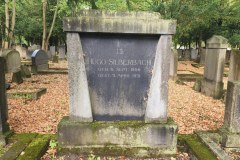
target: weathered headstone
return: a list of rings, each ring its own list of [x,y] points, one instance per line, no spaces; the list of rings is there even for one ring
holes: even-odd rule
[[[61,60],[65,59],[66,54],[65,56],[66,50],[65,52],[65,47],[66,46],[63,45],[59,46],[58,50],[59,54],[58,53],[59,57],[60,61]]]
[[[27,58],[27,49],[24,47],[20,45],[18,45],[15,47],[16,49],[19,53],[21,58]]]
[[[23,65],[21,67],[21,73],[22,77],[27,78],[31,78],[31,73],[28,67],[29,66]]]
[[[21,60],[19,52],[14,49],[7,49],[2,52],[1,56],[5,58],[6,72],[9,73],[13,73],[12,78],[12,82],[14,82],[18,84],[22,83],[23,81],[21,74]]]
[[[177,49],[178,55],[178,59],[180,60],[184,58],[183,51],[182,49]]]
[[[54,46],[50,46],[50,52],[52,56],[55,56],[56,54],[56,47]]]
[[[227,93],[225,109],[224,125],[222,130],[223,138],[223,146],[227,148],[240,148],[240,81],[228,81]]]
[[[169,63],[171,50],[172,36],[175,32],[176,22],[172,20],[163,20],[158,13],[138,12],[123,13],[119,12],[96,11],[91,10],[87,11],[81,11],[80,17],[64,18],[64,31],[67,32],[67,44],[69,67],[70,117],[63,118],[58,127],[58,138],[59,144],[63,149],[77,148],[84,152],[96,152],[100,149],[105,149],[118,148],[124,150],[130,150],[133,155],[142,157],[171,155],[176,153],[176,138],[177,126],[167,118],[168,95]]]
[[[32,56],[32,73],[37,73],[39,71],[48,70],[49,67],[48,62],[48,56],[46,52],[42,50],[36,50],[32,53],[31,58]]]
[[[172,49],[171,51],[170,58],[170,70],[169,75],[172,80],[176,80],[177,78],[177,71],[178,57],[178,53],[176,49]]]
[[[206,51],[206,49],[205,48],[201,48],[200,51],[200,64],[205,65]]]
[[[190,60],[191,56],[191,50],[189,49],[185,49],[184,52],[184,60]]]
[[[230,62],[229,73],[228,80],[231,81],[240,81],[240,50],[236,49],[237,50],[232,50],[231,55]]]
[[[221,36],[214,36],[208,40],[207,43],[207,47],[205,60],[204,75],[202,83],[201,92],[208,96],[210,96],[217,99],[222,97],[223,91],[223,75],[225,60],[226,51],[228,44],[227,39]]]
[[[0,57],[0,118],[0,146],[2,146],[6,144],[6,142],[4,134],[5,133],[9,130],[9,127],[7,122],[8,116],[8,111],[6,95],[5,80],[5,59],[2,57]]]
[[[6,68],[6,72],[9,73],[14,73],[20,71],[21,64],[21,60],[19,52],[13,49],[7,49],[5,50],[4,50],[0,56],[5,58]]]
[[[41,46],[39,45],[33,44],[33,45],[28,47],[27,56],[26,58],[28,59],[32,59],[31,58],[32,53],[36,50],[40,50],[41,48]]]
[[[198,56],[198,50],[196,49],[191,49],[191,60],[197,60]]]

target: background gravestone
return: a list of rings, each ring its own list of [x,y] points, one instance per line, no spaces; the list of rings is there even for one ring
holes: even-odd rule
[[[13,73],[12,78],[12,82],[18,83],[19,84],[23,82],[23,80],[21,74],[21,60],[19,52],[13,49],[7,49],[2,52],[1,56],[5,58],[6,72],[9,73]]]
[[[208,96],[210,96],[214,98],[221,98],[223,93],[223,76],[225,60],[226,52],[228,45],[227,39],[221,36],[214,36],[208,40],[207,43],[207,47],[205,61],[204,74],[201,88],[201,92]]]
[[[26,58],[27,56],[27,49],[24,47],[20,45],[18,45],[14,48],[19,52],[21,58]]]
[[[50,46],[50,52],[52,56],[55,56],[56,54],[56,47],[54,46]]]
[[[233,49],[231,53],[230,63],[229,72],[228,81],[240,81],[240,50],[236,49]]]
[[[39,45],[33,44],[33,45],[28,47],[27,55],[27,59],[31,59],[31,57],[32,53],[36,50],[40,50],[41,48],[41,46]]]
[[[70,116],[63,118],[59,125],[58,132],[58,138],[59,144],[62,148],[67,149],[71,148],[80,149],[80,152],[100,151],[102,148],[109,149],[107,146],[113,146],[125,150],[131,150],[134,155],[142,157],[150,157],[152,153],[158,156],[170,155],[176,153],[176,138],[177,126],[167,118],[168,93],[169,66],[172,38],[172,34],[175,34],[176,22],[172,20],[163,20],[159,14],[146,12],[125,12],[127,13],[89,10],[87,11],[81,11],[79,17],[64,18],[64,29],[67,33],[67,44],[69,67],[69,85],[70,107]]]
[[[198,50],[196,49],[191,49],[191,60],[197,60],[198,56]]]
[[[2,57],[0,57],[0,145],[2,146],[6,144],[6,139],[5,141],[4,133],[6,133],[9,129],[8,122],[7,124],[8,115],[8,111],[6,95],[5,80],[5,59]]]
[[[178,53],[176,49],[172,49],[171,51],[170,62],[170,70],[169,75],[172,80],[176,80],[177,78],[177,71],[178,57]]]
[[[58,49],[59,55],[59,59],[61,60],[65,59],[66,54],[66,50],[65,45],[60,45]]]
[[[32,53],[31,58],[32,56],[32,71],[33,73],[37,73],[39,71],[48,70],[49,67],[48,62],[48,56],[46,52],[42,50],[36,50]]]

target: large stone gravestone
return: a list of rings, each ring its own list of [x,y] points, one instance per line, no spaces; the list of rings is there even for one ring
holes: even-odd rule
[[[231,81],[240,81],[240,50],[236,49],[233,49],[231,52],[230,62],[229,73],[228,80]]]
[[[210,96],[217,99],[222,97],[223,91],[223,76],[225,60],[226,51],[228,44],[227,39],[221,36],[214,36],[208,40],[207,43],[206,55],[205,60],[204,75],[201,88],[201,92],[208,96]]]
[[[5,58],[6,72],[9,73],[13,73],[12,76],[12,82],[18,83],[19,84],[23,82],[23,80],[21,74],[21,58],[19,52],[14,49],[7,49],[2,52],[1,56]]]
[[[0,57],[0,146],[2,146],[6,144],[6,139],[5,141],[4,133],[5,133],[9,130],[9,126],[7,122],[8,116],[8,111],[6,95],[5,80],[5,59],[2,57]]]
[[[163,20],[158,13],[136,12],[124,13],[118,12],[90,11],[81,11],[79,17],[64,18],[64,31],[67,32],[67,44],[69,68],[70,116],[63,118],[58,127],[58,140],[61,147],[65,149],[76,148],[80,149],[81,153],[97,152],[104,148],[107,150],[118,149],[123,153],[127,150],[134,155],[142,157],[169,155],[176,153],[176,124],[167,118],[168,94],[169,63],[171,50],[172,36],[175,32],[176,22],[172,20]]]
[[[48,62],[48,56],[46,52],[42,50],[36,50],[32,53],[31,58],[32,56],[32,71],[33,73],[37,73],[39,71],[48,70],[49,67]]]

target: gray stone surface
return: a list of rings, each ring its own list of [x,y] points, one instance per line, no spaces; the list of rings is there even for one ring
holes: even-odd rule
[[[21,60],[19,52],[13,49],[6,49],[8,50],[4,50],[0,56],[5,58],[6,70],[7,73],[14,73],[20,71],[21,64]]]
[[[50,52],[52,56],[55,56],[56,54],[56,47],[54,46],[50,46]]]
[[[3,134],[9,130],[8,123],[7,124],[8,114],[7,100],[6,96],[5,79],[5,59],[1,57],[0,58],[0,107],[1,105],[0,110],[0,140],[1,144],[0,145],[5,145],[6,142],[4,137]]]
[[[28,67],[29,66],[23,65],[21,67],[21,74],[23,78],[31,78],[31,73]]]
[[[126,33],[147,34],[175,34],[176,30],[176,20],[167,20],[161,19],[161,15],[157,13],[143,12],[115,12],[111,11],[89,10],[84,10],[80,12],[78,17],[67,17],[63,19],[63,27],[64,31],[75,32],[92,32],[97,33],[95,32],[108,33]]]
[[[224,125],[230,132],[235,133],[240,133],[240,82],[238,81],[228,81],[227,93],[225,111]]]
[[[172,36],[168,35],[162,35],[159,40],[157,47],[154,64],[153,68],[152,75],[149,92],[148,95],[147,106],[145,114],[145,121],[148,122],[153,122],[153,121],[165,123],[167,119],[168,94],[168,87],[169,71],[170,65],[169,61],[170,61],[171,48]]]
[[[12,76],[12,82],[19,84],[23,83],[22,74],[21,73],[21,69],[20,71],[14,72]]]
[[[196,49],[191,49],[191,60],[197,60],[198,56],[198,50]]]
[[[83,150],[86,149],[90,152],[95,148],[99,149],[104,147],[105,149],[110,148],[116,148],[118,147],[124,150],[130,150],[134,148],[133,152],[135,157],[142,157],[161,156],[175,154],[176,152],[176,145],[177,139],[176,135],[177,131],[177,125],[169,120],[168,123],[164,124],[155,123],[147,124],[142,121],[130,121],[108,122],[96,122],[84,123],[73,121],[71,121],[68,117],[64,117],[59,124],[58,129],[58,138],[59,146],[63,148],[67,148],[71,149],[73,147]],[[118,153],[114,153],[117,155]]]
[[[205,61],[204,73],[204,77],[201,89],[201,92],[205,94],[206,95],[211,96],[215,98],[220,98],[222,97],[223,87],[223,76],[225,60],[227,46],[228,46],[227,40],[223,37],[219,36],[214,36],[207,41],[207,45]]]
[[[240,50],[236,49],[238,50],[232,50],[231,55],[230,62],[229,73],[228,80],[231,81],[240,81]]]
[[[176,49],[171,49],[171,53],[170,56],[171,54],[170,59],[170,70],[169,75],[172,80],[176,80],[177,78],[177,71],[178,57],[178,53]]]
[[[205,48],[201,48],[200,51],[200,64],[204,65],[205,64],[206,50]]]
[[[67,33],[68,58],[69,81],[69,85],[70,107],[70,118],[75,119],[77,119],[83,121],[91,121],[93,120],[92,115],[92,111],[88,85],[86,72],[83,52],[79,34],[77,33]]]
[[[46,52],[42,50],[35,50],[32,54],[31,56],[32,60],[32,69],[36,71],[37,73],[37,71],[48,70],[49,66],[48,65],[48,56]]]
[[[58,55],[60,60],[67,58],[66,57],[66,52],[65,48],[66,50],[65,45],[60,45],[58,48],[58,52],[59,54]]]

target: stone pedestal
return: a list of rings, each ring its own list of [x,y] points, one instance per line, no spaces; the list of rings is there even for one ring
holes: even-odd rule
[[[5,80],[5,59],[1,57],[0,58],[0,146],[2,146],[6,144],[6,142],[4,134],[5,133],[8,131],[9,131],[9,126],[7,122],[8,116],[8,111],[6,95]]]
[[[240,82],[238,81],[229,81],[228,84],[227,94],[226,101],[225,109],[224,126],[222,130],[223,140],[223,146],[227,148],[240,148]]]
[[[207,47],[206,52],[204,73],[203,80],[201,88],[201,92],[208,96],[210,96],[217,99],[221,98],[223,93],[223,81],[222,83],[223,77],[224,67],[225,61],[226,49],[228,45],[227,41],[224,37],[218,36],[214,36],[208,40],[207,43]]]
[[[232,50],[231,55],[230,62],[229,73],[228,80],[231,81],[240,81],[240,50],[236,49],[238,50]]]
[[[177,71],[178,57],[178,53],[176,49],[172,49],[171,51],[170,62],[170,70],[169,75],[172,80],[176,80],[177,78]]]
[[[173,122],[169,122],[167,117],[168,95],[168,85],[172,36],[175,32],[176,22],[172,20],[166,20],[160,19],[160,15],[155,13],[141,12],[131,12],[126,13],[88,10],[90,11],[81,11],[79,17],[64,18],[64,29],[67,33],[67,41],[69,76],[70,112],[70,117],[62,120],[58,127],[58,139],[60,147],[64,149],[68,149],[73,148],[81,153],[91,153],[91,151],[101,151],[105,149],[126,151],[138,157],[164,156],[176,154],[176,142],[177,126]],[[115,155],[119,155],[118,151]]]

